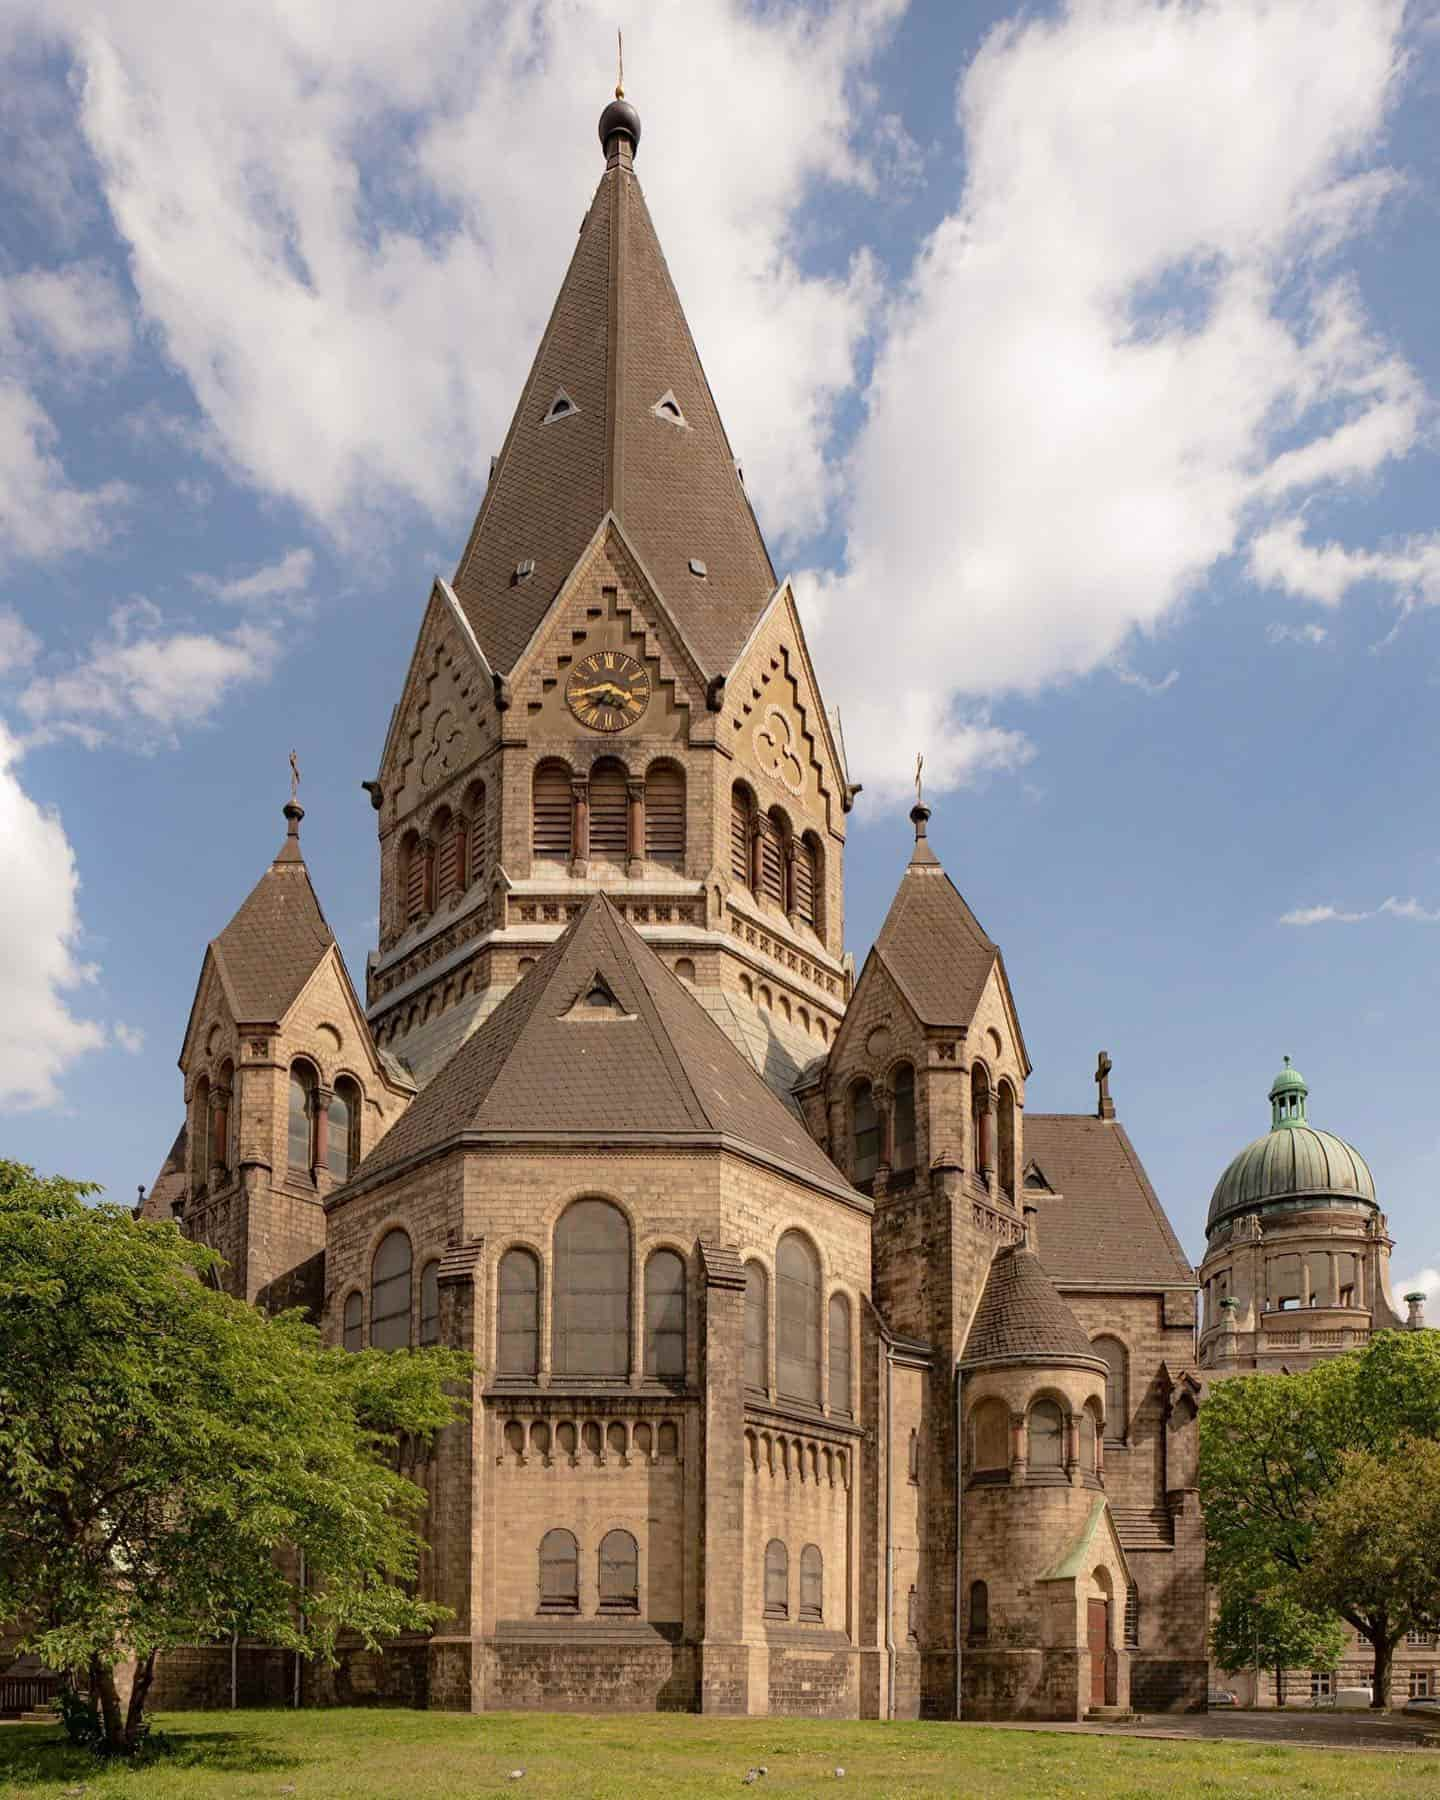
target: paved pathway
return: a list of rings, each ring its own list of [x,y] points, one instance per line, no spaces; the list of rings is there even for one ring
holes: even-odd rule
[[[1440,1719],[1401,1713],[1379,1714],[1332,1711],[1250,1711],[1227,1709],[1203,1714],[1151,1715],[1136,1721],[1108,1723],[1077,1723],[1005,1722],[996,1728],[1056,1731],[1181,1740],[1224,1740],[1369,1750],[1427,1750],[1440,1753]]]

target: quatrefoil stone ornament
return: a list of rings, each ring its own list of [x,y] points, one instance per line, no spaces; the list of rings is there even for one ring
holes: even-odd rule
[[[804,770],[796,745],[798,734],[789,716],[780,706],[771,704],[756,725],[754,733],[754,747],[761,767],[775,776],[793,793],[798,795],[803,790]]]

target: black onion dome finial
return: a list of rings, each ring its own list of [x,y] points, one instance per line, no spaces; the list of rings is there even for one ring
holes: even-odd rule
[[[605,108],[600,117],[598,131],[600,141],[608,158],[612,137],[621,136],[629,138],[632,159],[638,149],[641,133],[641,124],[638,112],[625,98],[623,82],[623,38],[617,32],[617,42],[619,51],[617,77],[613,100]]]

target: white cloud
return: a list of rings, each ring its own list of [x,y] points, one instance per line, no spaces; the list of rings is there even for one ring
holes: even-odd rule
[[[1436,1316],[1440,1309],[1440,1270],[1432,1266],[1421,1269],[1409,1279],[1395,1282],[1392,1287],[1392,1294],[1399,1314],[1403,1319],[1408,1313],[1405,1296],[1413,1291],[1425,1295],[1427,1323],[1433,1326],[1440,1324],[1440,1317]]]
[[[0,373],[0,550],[36,559],[96,545],[108,537],[113,510],[128,497],[129,489],[117,480],[89,490],[73,484],[54,448],[57,433],[46,411],[23,383]]]
[[[143,1051],[145,1040],[144,1030],[118,1021],[112,1025],[112,1032],[117,1045],[128,1054],[137,1055]]]
[[[313,574],[314,552],[304,547],[289,550],[274,562],[264,565],[245,576],[222,580],[207,574],[191,575],[194,585],[218,599],[231,603],[246,604],[257,601],[293,601],[304,593]]]
[[[1418,378],[1369,328],[1355,287],[1321,261],[1365,227],[1396,181],[1377,161],[1402,65],[1400,0],[1230,0],[1070,0],[1054,18],[1023,17],[994,30],[960,82],[967,176],[957,209],[931,233],[890,313],[850,466],[846,567],[841,579],[804,584],[822,666],[847,715],[857,776],[893,792],[907,779],[911,747],[897,741],[889,711],[859,707],[881,613],[889,661],[926,672],[927,716],[943,724],[969,697],[1024,693],[1116,662],[1136,634],[1155,634],[1276,503],[1370,477],[1415,446],[1424,401]]]
[[[1124,684],[1135,688],[1151,696],[1158,696],[1168,691],[1180,679],[1178,669],[1171,669],[1163,678],[1153,679],[1135,670],[1122,660],[1117,660],[1111,664],[1111,673]]]
[[[1332,541],[1318,546],[1306,540],[1302,520],[1293,517],[1280,521],[1255,537],[1250,547],[1250,570],[1253,578],[1261,585],[1329,606],[1337,607],[1353,587],[1369,582],[1389,589],[1402,606],[1440,605],[1440,533],[1410,538],[1393,547],[1380,550],[1352,549]]]
[[[72,1009],[74,991],[94,978],[94,970],[80,960],[77,948],[81,931],[77,902],[78,883],[73,852],[58,815],[37,805],[24,791],[18,775],[19,745],[0,723],[0,844],[4,844],[5,878],[0,884],[0,991],[6,996],[0,1010],[0,1108],[11,1110],[52,1105],[62,1097],[62,1076],[76,1058],[103,1045],[105,1033],[101,1024],[78,1017]]]
[[[25,335],[45,345],[56,356],[69,360],[118,360],[128,352],[131,342],[131,323],[127,305],[109,274],[92,264],[81,263],[53,269],[32,269],[5,281],[0,297],[9,309],[14,326]]]
[[[141,748],[175,744],[178,729],[204,724],[238,685],[269,676],[281,647],[273,628],[248,622],[222,634],[171,628],[151,602],[138,601],[113,609],[107,631],[69,668],[34,678],[20,696],[20,706],[42,735],[71,734],[94,748],[117,734]]]
[[[1355,923],[1388,916],[1412,922],[1432,923],[1440,922],[1440,909],[1428,909],[1413,897],[1404,899],[1390,896],[1374,908],[1363,910],[1344,910],[1328,903],[1294,909],[1282,915],[1277,922],[1283,926],[1304,927],[1326,923]]]
[[[1294,624],[1271,622],[1266,628],[1266,640],[1273,644],[1290,642],[1315,647],[1326,645],[1329,641],[1329,629],[1313,622]]]
[[[39,652],[41,642],[12,608],[0,608],[0,675],[30,666]]]
[[[339,33],[324,9],[242,0],[217,19],[175,0],[28,0],[31,22],[64,39],[80,67],[80,119],[114,223],[127,244],[138,303],[195,393],[225,463],[337,530],[370,531],[378,502],[407,498],[445,520],[480,494],[489,455],[498,446],[601,165],[594,125],[610,84],[614,13],[598,0],[420,0],[400,11],[380,0],[355,0]],[[822,522],[833,486],[823,451],[837,401],[851,386],[879,287],[866,257],[817,275],[801,268],[796,215],[816,179],[874,184],[873,141],[886,167],[912,170],[915,153],[893,119],[854,101],[854,78],[903,7],[904,0],[837,0],[827,7],[692,0],[627,17],[627,62],[645,127],[638,168],[752,491],[772,531],[808,530]]]

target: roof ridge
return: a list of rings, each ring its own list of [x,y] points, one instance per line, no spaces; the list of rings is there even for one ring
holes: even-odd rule
[[[633,948],[623,935],[627,927],[607,894],[599,892],[590,905],[601,904],[615,954],[630,961],[641,992],[641,1002],[645,1010],[646,1022],[677,1087],[688,1100],[688,1107],[698,1125],[713,1128],[713,1124],[674,1044],[672,1036],[660,1015],[658,1007]],[[635,943],[649,949],[637,932],[632,934]]]

